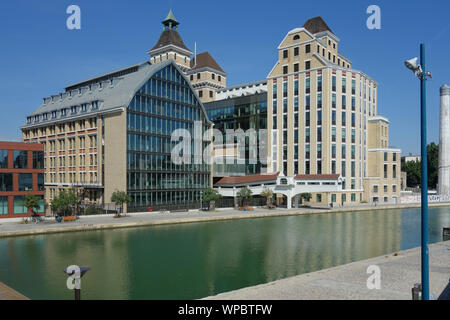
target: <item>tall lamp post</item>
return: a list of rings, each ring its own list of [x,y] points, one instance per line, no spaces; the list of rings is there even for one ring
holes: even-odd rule
[[[420,44],[420,64],[418,64],[418,58],[414,58],[405,62],[406,67],[414,72],[415,75],[420,79],[421,85],[421,164],[421,174],[422,178],[421,197],[421,262],[422,268],[421,272],[422,288],[422,300],[429,300],[429,260],[428,237],[428,171],[427,148],[426,97],[426,81],[432,77],[430,72],[426,72],[425,57],[425,44]]]

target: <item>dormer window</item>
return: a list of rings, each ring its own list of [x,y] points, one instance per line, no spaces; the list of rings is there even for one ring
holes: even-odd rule
[[[102,89],[103,87],[103,85],[101,81],[99,84],[99,88]]]
[[[87,106],[89,105],[85,104],[82,104],[81,107],[81,112],[86,112],[87,110]]]
[[[89,85],[89,91],[92,91],[92,85]]]
[[[48,113],[44,113],[43,116],[43,120],[46,121],[48,120]]]
[[[99,101],[96,101],[92,102],[92,109],[95,110],[99,108]]]
[[[77,107],[76,106],[72,106],[71,109],[71,113],[74,114],[77,112]]]
[[[66,116],[67,112],[67,110],[65,109],[61,109],[61,116],[64,116],[62,117]]]
[[[80,88],[79,87],[78,92],[81,96],[82,92],[82,89]]]
[[[27,119],[27,123],[30,124],[32,123],[32,117],[28,117]]]
[[[52,118],[56,118],[57,117],[57,113],[58,112],[54,111],[52,113]]]

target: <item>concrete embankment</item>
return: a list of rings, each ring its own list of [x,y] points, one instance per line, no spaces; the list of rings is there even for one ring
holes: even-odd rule
[[[217,295],[217,296],[205,298],[207,300],[412,300],[411,290],[415,284],[421,282],[421,252],[420,247],[398,253],[370,259],[298,276]],[[448,285],[450,278],[450,241],[430,245],[429,249],[430,255],[430,295],[433,300],[438,299]],[[367,284],[369,279],[374,273],[368,273],[369,266],[377,266],[380,271],[380,289],[369,289]]]
[[[43,223],[35,224],[20,224],[20,219],[6,220],[0,220],[0,238],[25,236],[32,235],[39,235],[53,233],[89,231],[112,229],[157,226],[174,224],[199,223],[240,219],[249,219],[275,217],[315,214],[354,212],[397,209],[416,208],[421,206],[413,203],[413,205],[396,205],[380,206],[376,207],[367,205],[355,207],[344,207],[331,209],[327,208],[305,208],[286,210],[287,209],[271,210],[258,209],[250,212],[244,212],[231,209],[227,210],[220,210],[216,212],[201,212],[197,211],[182,213],[160,213],[156,212],[150,213],[129,214],[126,218],[116,219],[111,215],[107,216],[87,216],[73,222],[58,224],[53,219],[49,219]],[[450,206],[449,202],[444,204],[432,204],[431,207],[446,206]]]

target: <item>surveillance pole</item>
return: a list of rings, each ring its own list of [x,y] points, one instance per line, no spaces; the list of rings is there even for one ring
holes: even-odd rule
[[[421,82],[421,148],[422,166],[421,170],[422,180],[422,187],[421,196],[422,200],[421,209],[422,216],[421,223],[421,243],[422,283],[422,300],[429,300],[429,259],[428,236],[428,174],[427,143],[427,128],[426,105],[426,85],[427,75],[425,63],[425,44],[420,44],[422,74],[420,78]]]

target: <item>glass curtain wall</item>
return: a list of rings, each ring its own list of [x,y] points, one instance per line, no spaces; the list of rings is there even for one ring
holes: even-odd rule
[[[136,94],[129,106],[127,112],[127,189],[132,199],[131,210],[146,210],[150,206],[154,207],[173,206],[200,206],[201,194],[210,184],[210,164],[194,164],[193,158],[190,164],[175,165],[171,160],[171,152],[176,143],[171,143],[171,133],[177,129],[187,129],[194,140],[194,122],[198,121],[202,122],[202,133],[208,129],[205,116],[202,111],[199,102],[187,82],[174,66],[170,65],[156,73]],[[207,142],[203,142],[203,150],[207,147]]]

